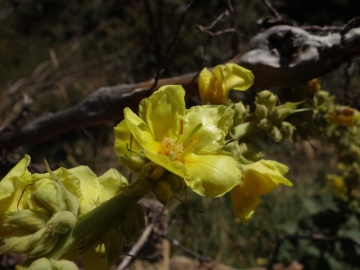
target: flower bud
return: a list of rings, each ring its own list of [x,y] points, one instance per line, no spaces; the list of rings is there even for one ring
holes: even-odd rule
[[[172,197],[173,193],[171,186],[168,181],[162,180],[161,180],[157,182],[152,191],[155,195],[158,201],[164,205],[165,206],[168,204]]]
[[[280,131],[278,127],[274,126],[270,129],[270,132],[268,133],[271,138],[276,142],[280,142],[281,141],[283,137],[282,138],[282,133]]]
[[[107,235],[104,240],[105,250],[108,261],[111,265],[115,264],[122,254],[123,253],[124,237],[118,227],[113,226]]]
[[[68,211],[62,211],[54,214],[50,219],[47,224],[47,226],[52,233],[60,234],[64,234],[73,229],[75,226],[77,219],[75,215],[72,212]]]
[[[179,176],[172,173],[168,173],[165,177],[164,179],[169,183],[173,192],[178,192],[183,191],[186,185],[183,179],[184,178],[179,177]]]
[[[44,258],[40,258],[31,263],[32,264],[28,267],[19,267],[19,270],[78,270],[78,268],[75,264],[74,262],[66,260],[58,260],[60,261]]]
[[[33,238],[32,241],[35,245],[33,249],[28,252],[29,256],[32,257],[40,257],[44,256],[52,251],[59,239],[59,235],[55,233],[54,233],[47,228],[38,231],[34,234],[32,234]]]
[[[49,228],[45,227],[33,233],[28,235],[8,237],[0,241],[1,245],[0,246],[0,254],[9,253],[11,252],[16,253],[28,253],[29,257],[39,257],[43,256],[48,253],[51,252],[58,240],[58,234],[53,235],[48,229]]]
[[[130,243],[136,239],[140,234],[142,230],[145,226],[144,212],[142,207],[140,204],[136,203],[128,209],[120,227],[125,239],[127,243]]]
[[[265,105],[270,111],[276,104],[277,100],[277,96],[270,91],[268,90],[263,90],[257,94],[256,101],[257,104],[261,104]]]
[[[269,111],[267,107],[264,105],[260,104],[256,104],[255,114],[256,118],[260,120],[268,117],[268,111]]]
[[[46,226],[46,222],[48,221],[49,217],[46,213],[29,209],[24,209],[24,210],[17,212],[14,213],[6,217],[4,224],[5,226],[13,229],[14,230],[28,230],[34,232],[43,228]]]
[[[32,195],[35,201],[50,214],[61,211],[66,210],[67,208],[66,202],[64,198],[62,189],[60,185],[56,181],[48,179],[44,179],[36,182]]]
[[[249,111],[248,107],[245,107],[245,106],[241,101],[236,103],[233,106],[234,112],[235,110],[234,121],[233,126],[240,124],[247,115],[248,115]]]
[[[261,119],[257,125],[260,129],[265,130],[267,130],[272,127],[272,123],[268,120],[270,119],[265,118],[263,119]]]
[[[153,181],[155,181],[159,180],[162,176],[164,174],[165,170],[163,167],[157,166],[156,167],[155,166],[149,175],[148,178]]]
[[[286,138],[291,139],[293,135],[293,133],[296,129],[296,127],[290,123],[285,121],[281,123],[281,131]]]

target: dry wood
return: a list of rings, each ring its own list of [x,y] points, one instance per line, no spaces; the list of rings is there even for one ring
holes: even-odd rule
[[[275,26],[255,36],[244,50],[229,62],[235,62],[251,70],[255,76],[254,86],[261,87],[266,87],[282,85],[289,85],[306,81],[325,74],[351,58],[360,54],[360,27],[351,28],[350,22],[341,32],[320,32],[312,33],[298,27],[285,25]],[[130,107],[137,111],[139,101],[161,86],[168,84],[182,84],[187,92],[187,97],[197,95],[197,89],[196,73],[176,77],[157,80],[157,85],[153,87],[154,80],[135,84],[100,88],[77,105],[49,116],[38,118],[24,126],[11,129],[4,129],[0,136],[0,148],[9,149],[19,146],[42,141],[58,136],[71,130],[102,124],[111,120],[122,119],[124,107]]]

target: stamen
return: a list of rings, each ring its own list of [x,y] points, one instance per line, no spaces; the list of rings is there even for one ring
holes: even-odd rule
[[[184,123],[182,119],[180,119],[180,135],[184,134],[183,133],[183,131]]]

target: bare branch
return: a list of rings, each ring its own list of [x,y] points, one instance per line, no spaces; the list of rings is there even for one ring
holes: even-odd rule
[[[355,23],[350,21],[349,26],[345,26],[345,30],[335,33],[331,32],[326,35],[320,35],[312,34],[300,28],[286,25],[273,27],[255,36],[245,50],[229,61],[237,63],[251,70],[255,76],[254,87],[266,87],[282,85],[292,85],[296,83],[307,81],[325,74],[355,56],[360,55],[360,27]],[[71,130],[102,124],[108,121],[122,118],[124,107],[130,107],[136,110],[140,100],[147,96],[152,85],[155,85],[153,80],[142,83],[101,88],[86,98],[82,102],[75,106],[47,117],[38,118],[24,126],[11,130],[4,130],[0,135],[0,148],[10,149],[14,147],[46,140]],[[157,82],[154,90],[165,84],[181,84],[185,89],[188,97],[197,95],[198,91],[196,78],[197,72],[176,77],[161,79]]]
[[[11,130],[4,130],[0,135],[0,149],[10,149],[21,145],[25,145],[31,143],[35,143],[55,137],[69,131],[90,126],[95,126],[109,121],[123,118],[123,111],[125,107],[129,107],[136,111],[140,101],[149,94],[148,90],[153,83],[153,80],[137,84],[125,84],[112,87],[104,87],[99,89],[84,99],[82,102],[75,106],[46,117],[41,117],[36,119],[22,127]],[[190,97],[197,93],[197,85],[193,79],[196,73],[183,76],[159,80],[157,88],[167,84],[182,84],[187,91],[187,96]]]
[[[353,28],[343,35],[340,33],[330,33],[325,36],[313,35],[302,29],[297,27],[283,25],[273,27],[259,34],[252,39],[246,50],[230,61],[237,63],[249,69],[255,74],[255,86],[267,87],[278,85],[290,85],[309,80],[327,73],[353,57],[360,54],[360,28]]]

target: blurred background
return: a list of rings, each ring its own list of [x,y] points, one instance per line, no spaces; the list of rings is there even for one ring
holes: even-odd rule
[[[109,0],[67,1],[45,0],[0,0],[0,132],[21,126],[36,118],[54,113],[77,104],[85,97],[101,87],[145,81],[153,78],[162,62],[161,78],[201,71],[203,67],[224,63],[240,52],[259,31],[259,19],[274,15],[264,1],[242,0],[195,0],[184,17],[178,37],[165,61],[163,57],[168,50],[185,9],[190,1],[172,0]],[[315,141],[316,149],[307,142],[286,142],[279,144],[264,141],[263,148],[267,158],[287,164],[290,168],[288,178],[294,182],[294,188],[281,188],[263,198],[263,202],[248,225],[234,223],[229,197],[209,200],[194,195],[187,191],[186,204],[175,200],[168,209],[169,236],[177,240],[186,248],[237,269],[265,266],[269,261],[269,255],[274,254],[281,235],[301,235],[334,233],[360,239],[358,212],[344,213],[343,206],[329,193],[325,175],[335,170],[336,162],[333,149],[326,147]],[[100,126],[71,131],[58,137],[39,143],[26,145],[7,151],[1,149],[0,172],[2,177],[26,153],[32,157],[31,171],[44,171],[42,163],[45,157],[53,168],[87,165],[99,175],[111,167],[124,171],[113,152],[113,128],[120,119]],[[295,238],[284,241],[275,258],[285,266],[297,261],[306,269],[359,269],[360,247],[352,242],[330,241],[316,241],[310,238]],[[341,26],[359,14],[356,0],[301,0],[285,1],[269,1],[285,21],[300,26]],[[360,105],[358,99],[347,99],[349,93],[359,93],[359,58],[355,58],[319,79],[322,87],[337,97],[339,103],[356,107]],[[205,27],[214,24],[210,32],[200,31]],[[174,247],[171,254],[181,254],[182,250]],[[270,90],[283,91],[284,87],[279,86]],[[205,214],[195,210],[200,208]]]

